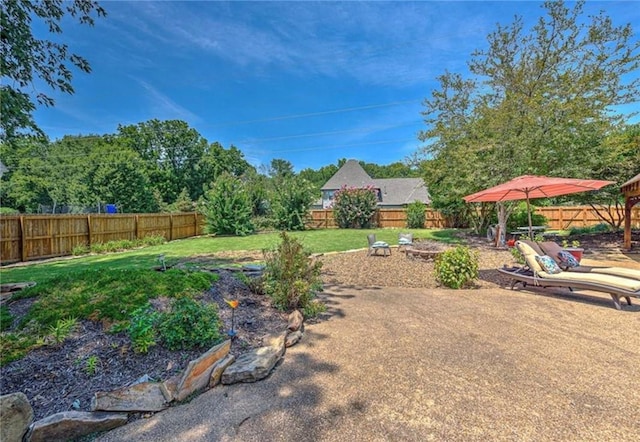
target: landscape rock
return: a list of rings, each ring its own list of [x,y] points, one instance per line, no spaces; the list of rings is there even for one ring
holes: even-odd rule
[[[254,382],[262,379],[269,375],[269,374],[283,355],[285,351],[285,340],[286,332],[278,335],[271,335],[265,339],[266,346],[254,349],[238,357],[235,362],[228,367],[222,374],[222,383],[226,385],[242,382]]]
[[[179,401],[183,400],[193,393],[208,386],[210,382],[211,374],[215,364],[219,361],[223,359],[229,354],[231,341],[227,340],[222,343],[213,347],[208,351],[198,358],[190,362],[184,372],[176,391],[175,398]]]
[[[228,366],[232,364],[235,360],[235,355],[229,354],[223,359],[217,362],[214,366],[211,373],[209,384],[210,388],[214,387],[220,383],[222,375]]]
[[[58,413],[37,421],[33,424],[27,437],[30,442],[52,442],[73,440],[92,433],[110,430],[127,423],[128,415],[124,413],[92,412],[69,411]]]
[[[31,423],[34,417],[34,412],[25,394],[21,392],[0,396],[0,441],[5,442],[21,442]]]
[[[287,334],[287,336],[285,342],[285,347],[289,348],[296,344],[298,342],[299,342],[303,335],[302,331],[298,330]]]
[[[288,320],[288,330],[292,331],[293,332],[301,329],[301,328],[303,324],[304,318],[302,314],[299,310],[296,309],[289,315]]]
[[[166,380],[160,384],[160,388],[164,396],[167,403],[171,402],[175,399],[177,391],[178,385],[180,382],[182,375],[178,374]]]
[[[160,411],[168,407],[160,383],[148,382],[143,382],[109,392],[96,392],[92,400],[91,409],[94,411],[98,410],[103,411]]]

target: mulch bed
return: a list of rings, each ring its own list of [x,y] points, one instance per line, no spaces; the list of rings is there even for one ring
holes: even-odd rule
[[[100,322],[82,321],[72,335],[61,345],[43,347],[32,352],[22,359],[0,368],[0,393],[5,394],[21,390],[27,395],[34,409],[36,419],[70,409],[89,410],[91,399],[96,391],[108,391],[128,385],[145,375],[155,380],[163,380],[181,371],[190,360],[199,356],[203,350],[170,351],[158,345],[151,348],[148,354],[143,355],[132,352],[128,338],[125,333],[113,334],[105,333]],[[323,263],[323,282],[327,285],[336,285],[362,287],[412,287],[428,289],[439,287],[434,277],[433,262],[420,259],[412,259],[394,247],[391,256],[368,256],[367,250],[346,253],[326,254],[320,257]],[[265,296],[255,294],[229,272],[221,272],[219,281],[204,295],[204,299],[218,304],[225,331],[231,329],[231,311],[223,299],[238,299],[241,303],[235,314],[235,328],[237,335],[232,342],[232,353],[238,354],[261,345],[263,337],[270,333],[283,331],[288,323],[286,314],[273,309]],[[465,239],[480,253],[480,279],[473,287],[507,286],[510,282],[495,269],[507,265],[513,265],[514,261],[508,250],[495,249],[486,240],[470,236]],[[221,259],[244,263],[261,259],[261,254],[252,252],[230,252],[207,256],[194,257],[190,263],[206,268],[208,262]],[[597,237],[579,238],[587,250],[600,250],[621,246],[621,234],[604,234]],[[25,314],[33,300],[25,299],[7,303],[10,310],[16,318]],[[96,374],[87,373],[87,359],[92,355],[98,358]],[[443,247],[441,243],[419,242],[413,247],[426,249]]]

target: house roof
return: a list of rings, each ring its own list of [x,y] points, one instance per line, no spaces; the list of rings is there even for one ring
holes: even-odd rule
[[[356,160],[350,159],[329,179],[321,189],[322,190],[337,190],[344,186],[359,188],[374,185],[374,181],[366,172]]]
[[[382,194],[382,201],[378,204],[382,206],[389,205],[403,205],[418,201],[428,204],[430,203],[430,197],[427,188],[422,178],[392,178],[388,179],[373,179],[375,188],[379,188]]]
[[[372,179],[356,160],[348,160],[327,182],[321,189],[322,191],[331,190],[337,190],[344,186],[359,188],[370,186],[381,190],[382,200],[379,204],[381,206],[399,206],[411,203],[415,201],[420,201],[426,204],[430,204],[430,198],[427,187],[421,178],[402,178]]]

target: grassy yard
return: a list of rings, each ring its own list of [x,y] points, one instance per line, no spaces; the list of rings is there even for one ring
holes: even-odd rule
[[[269,233],[240,237],[201,237],[185,239],[150,247],[117,253],[79,257],[0,269],[0,279],[2,283],[30,281],[41,283],[64,274],[79,272],[150,268],[157,265],[159,255],[164,255],[167,264],[187,257],[210,254],[222,251],[241,250],[261,250],[274,247],[279,241],[279,233]],[[455,236],[455,229],[408,229],[404,230],[392,229],[374,229],[362,230],[340,229],[326,229],[291,233],[291,235],[299,239],[311,253],[320,253],[367,248],[367,235],[374,232],[377,240],[385,241],[392,245],[397,244],[398,232],[413,232],[414,238],[436,240],[450,243],[459,241]]]

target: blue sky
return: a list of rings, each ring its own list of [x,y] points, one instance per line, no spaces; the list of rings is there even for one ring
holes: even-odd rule
[[[416,134],[425,127],[420,114],[423,100],[438,86],[435,78],[447,70],[464,73],[471,53],[486,46],[486,37],[498,23],[510,24],[516,14],[523,16],[528,28],[543,12],[540,2],[429,2],[203,2],[99,1],[109,15],[97,21],[93,28],[65,21],[63,39],[73,50],[91,61],[92,74],[74,74],[75,95],[53,94],[57,106],[37,109],[35,119],[52,140],[66,135],[115,133],[119,124],[134,124],[155,118],[185,120],[209,141],[238,147],[254,166],[267,165],[274,157],[289,160],[296,170],[321,167],[348,157],[384,165],[405,159],[420,147]],[[640,5],[637,1],[609,2],[587,2],[587,12],[607,11],[616,25],[631,23],[636,34],[640,33]]]

